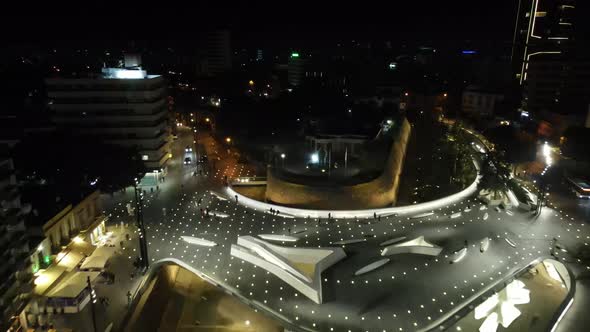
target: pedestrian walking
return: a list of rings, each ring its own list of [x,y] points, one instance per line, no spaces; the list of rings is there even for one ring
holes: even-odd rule
[[[128,306],[129,307],[131,306],[132,296],[131,292],[129,290],[126,295],[127,296],[127,300]]]
[[[238,203],[238,195],[235,195],[235,202]]]
[[[163,216],[166,216],[166,208],[164,207],[163,206],[162,211]]]
[[[288,228],[288,232],[290,236],[291,233],[291,228]]]
[[[374,214],[374,219],[377,219],[377,216],[375,211]]]
[[[382,220],[381,219],[381,215],[378,216],[378,221]]]
[[[331,213],[328,213],[328,218],[330,221],[331,217]]]

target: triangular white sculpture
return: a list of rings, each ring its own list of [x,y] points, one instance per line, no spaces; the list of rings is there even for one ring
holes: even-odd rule
[[[251,236],[239,236],[237,244],[233,244],[231,248],[231,255],[256,265],[272,273],[287,283],[318,304],[322,302],[321,273],[326,269],[347,256],[341,248],[336,247],[318,248],[310,248],[286,247],[275,245]]]

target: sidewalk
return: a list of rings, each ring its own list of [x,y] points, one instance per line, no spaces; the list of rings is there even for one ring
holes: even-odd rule
[[[135,270],[132,263],[138,252],[138,243],[135,231],[135,226],[131,226],[122,228],[119,225],[115,226],[109,226],[108,231],[113,231],[113,239],[110,241],[116,246],[117,252],[110,259],[106,270],[115,274],[115,281],[111,284],[107,284],[103,278],[99,277],[93,286],[98,298],[107,298],[110,304],[106,305],[99,301],[94,304],[95,308],[97,328],[96,331],[104,331],[110,326],[115,327],[119,325],[127,310],[128,303],[127,292],[134,294],[141,280],[142,275],[131,278],[130,276]],[[62,314],[53,316],[53,323],[57,332],[68,331],[93,331],[92,314],[91,309],[93,305],[89,302],[82,311],[74,314]],[[132,237],[130,241],[123,240],[126,233]],[[121,250],[120,241],[124,242],[125,249]],[[34,331],[44,331],[41,328]]]

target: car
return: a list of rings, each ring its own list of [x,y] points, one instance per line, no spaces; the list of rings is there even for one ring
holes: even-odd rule
[[[191,163],[191,159],[190,157],[186,157],[184,160],[184,164],[187,165],[189,165]]]
[[[192,148],[191,147],[187,145],[185,149],[185,152],[192,152]]]

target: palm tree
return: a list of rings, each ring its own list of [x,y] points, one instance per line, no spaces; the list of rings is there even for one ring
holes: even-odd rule
[[[480,183],[481,192],[485,195],[491,195],[493,200],[503,199],[506,195],[505,193],[509,190],[510,172],[510,167],[500,160],[500,157],[494,152],[490,151],[482,161],[482,166],[480,171],[482,176]]]
[[[450,181],[454,179],[459,179],[459,182],[464,182],[473,170],[468,165],[471,161],[473,152],[470,146],[470,140],[465,131],[461,122],[457,121],[448,129],[446,136],[446,141],[450,149],[450,153],[453,159],[452,175]]]

